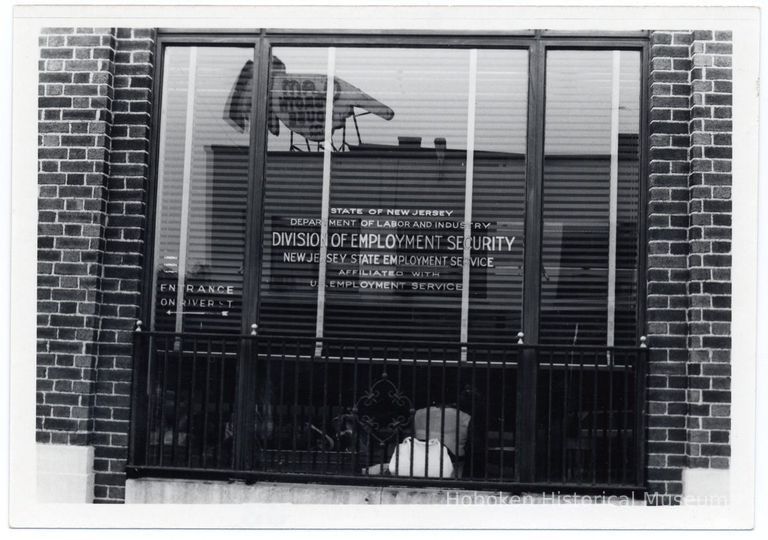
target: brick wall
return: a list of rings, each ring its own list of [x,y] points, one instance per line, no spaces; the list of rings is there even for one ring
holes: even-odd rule
[[[727,467],[730,389],[730,179],[731,137],[730,32],[653,32],[651,45],[650,108],[650,150],[648,224],[648,333],[652,356],[649,368],[648,469],[649,488],[654,492],[674,495],[682,492],[682,467]]]
[[[101,503],[123,501],[129,406],[131,335],[139,300],[147,176],[154,31],[143,29],[75,28],[52,28],[44,30],[40,38],[39,136],[38,337],[37,441],[95,446],[95,500]]]

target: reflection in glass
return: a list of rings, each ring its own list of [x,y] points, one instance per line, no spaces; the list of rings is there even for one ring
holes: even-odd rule
[[[165,52],[161,119],[160,123],[155,251],[153,277],[154,327],[160,330],[185,331],[240,331],[248,174],[247,160],[249,139],[248,126],[233,123],[228,113],[231,107],[242,108],[241,98],[232,92],[244,63],[253,56],[253,48],[213,47],[168,47]]]
[[[303,133],[316,138],[316,133],[324,131],[324,120],[317,126],[325,107],[325,85],[327,69],[327,50],[316,48],[273,48],[273,64],[282,67],[270,86],[266,167],[263,208],[262,261],[259,319],[260,331],[269,334],[297,334],[307,336],[315,336],[317,309],[321,204],[323,181],[323,156],[319,141],[304,137]],[[312,75],[304,83],[305,95],[301,95],[301,82],[288,80],[287,72]]]
[[[469,70],[469,54],[466,50],[344,49],[336,50],[336,76],[366,91],[395,112],[388,121],[369,113],[355,117],[355,139],[343,141],[344,131],[335,132],[331,166],[329,238],[345,240],[339,243],[331,242],[328,252],[324,335],[329,336],[455,339],[460,326],[462,268],[455,258],[461,254],[454,244],[464,217]],[[342,90],[340,99],[354,99],[355,91],[348,98]]]
[[[442,338],[501,339],[516,335],[521,326],[524,189],[527,94],[527,56],[526,51],[369,48],[274,48],[268,106],[268,144],[265,195],[260,321],[262,330],[311,334],[327,336]],[[471,227],[470,248],[464,249],[465,226]],[[249,93],[247,65],[241,91]],[[467,171],[469,150],[474,165]]]
[[[509,341],[515,339],[522,326],[523,269],[527,116],[528,56],[526,51],[482,50],[478,52],[475,114],[474,161],[472,193],[472,235],[474,239],[504,238],[503,243],[494,245],[494,249],[473,249],[471,253],[468,331],[468,341]]]
[[[296,134],[304,138],[308,149],[310,141],[319,142],[325,141],[325,108],[328,79],[328,74],[287,72],[285,64],[275,55],[272,60],[270,112],[268,121],[269,131],[278,137],[281,123],[291,132],[291,137]],[[372,114],[389,121],[394,115],[393,110],[353,85],[334,75],[332,126],[334,132],[341,128],[346,135],[347,120],[351,118],[356,122],[357,115]],[[292,141],[291,149],[298,149]],[[345,138],[341,144],[347,143]]]
[[[635,51],[559,51],[550,51],[547,57],[545,150],[543,201],[543,229],[540,339],[543,343],[625,345],[635,344],[637,294],[637,236],[639,184],[640,54]]]

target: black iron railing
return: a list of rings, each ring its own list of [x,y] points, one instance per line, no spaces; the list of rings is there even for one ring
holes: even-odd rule
[[[132,476],[191,477],[446,486],[518,490],[557,487],[590,490],[642,490],[644,481],[644,409],[646,348],[633,348],[512,344],[366,341],[252,335],[184,334],[140,331],[135,332],[134,382],[128,474]],[[534,385],[536,392],[520,392],[525,385]],[[534,403],[522,403],[521,396],[534,396]],[[526,362],[535,369],[519,370]]]

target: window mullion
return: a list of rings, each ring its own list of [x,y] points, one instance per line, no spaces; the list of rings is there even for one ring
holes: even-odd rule
[[[525,227],[524,268],[523,329],[526,343],[538,342],[540,302],[540,289],[542,265],[541,256],[541,229],[543,177],[544,119],[545,109],[545,76],[546,50],[542,42],[537,40],[532,47],[529,71],[528,136],[527,142]]]
[[[249,197],[246,230],[246,250],[244,266],[243,315],[243,333],[248,333],[259,319],[259,296],[262,262],[261,263],[263,220],[263,199],[267,135],[267,99],[270,63],[270,49],[268,41],[262,37],[255,39],[254,49],[253,84],[251,95],[251,113],[248,164]]]
[[[268,86],[270,52],[266,38],[256,38],[254,45],[252,72],[251,105],[249,124],[248,171],[248,196],[246,226],[246,236],[243,273],[243,288],[242,333],[255,332],[258,318],[258,297],[261,268],[262,218],[262,200],[264,177],[264,162],[266,139],[266,97]],[[269,372],[253,361],[258,349],[258,343],[252,340],[241,340],[237,371],[238,376],[235,400],[235,436],[233,448],[235,466],[248,469],[255,466],[254,446],[256,421],[255,417],[256,405],[269,395],[269,379],[263,375]]]
[[[538,38],[532,46],[529,67],[528,137],[527,142],[524,268],[523,327],[525,343],[534,344],[538,342],[538,336],[541,270],[541,220],[543,163],[546,48]],[[519,354],[516,395],[516,445],[515,464],[517,481],[533,482],[536,475],[536,443],[537,361],[535,349],[520,349]]]

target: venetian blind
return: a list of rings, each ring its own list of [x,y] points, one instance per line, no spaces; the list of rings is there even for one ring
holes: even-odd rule
[[[473,249],[471,254],[476,259],[486,257],[493,260],[489,266],[470,266],[470,281],[468,323],[468,341],[515,341],[517,334],[522,328],[523,270],[526,160],[525,155],[525,137],[527,132],[528,60],[526,51],[494,50],[482,50],[478,54],[474,166],[472,197],[473,236],[486,238],[498,236],[514,240],[510,248],[505,245],[496,250]]]
[[[504,339],[515,336],[521,325],[524,189],[527,98],[527,52],[491,50],[336,49],[333,53],[333,111],[328,111],[329,49],[273,49],[269,105],[270,130],[265,191],[260,323],[262,330],[311,334],[313,326],[325,336],[456,340],[467,324],[469,339]],[[324,261],[320,249],[323,180],[328,183],[328,244]],[[326,113],[332,120],[329,176],[323,177]],[[471,250],[463,250],[465,221],[471,228]],[[467,150],[471,139],[474,166],[467,174]],[[464,273],[469,276],[469,293],[463,298]],[[325,266],[326,280],[317,284],[321,263]],[[467,305],[467,320],[462,322],[462,305]],[[465,214],[468,193],[471,219]]]
[[[315,336],[317,309],[317,288],[322,185],[323,179],[323,156],[316,143],[289,129],[286,122],[294,126],[315,125],[318,118],[323,118],[325,85],[322,78],[327,68],[327,54],[325,49],[311,48],[274,48],[271,81],[267,106],[270,118],[265,169],[266,173],[263,196],[261,281],[259,287],[259,325],[261,333]],[[305,82],[306,102],[301,94],[301,82],[297,88],[293,85],[297,81]],[[296,74],[294,80],[283,75],[288,72]],[[309,84],[314,85],[314,91],[310,91]]]
[[[154,327],[160,330],[240,332],[248,182],[247,150],[249,125],[234,123],[229,113],[231,106],[240,107],[246,104],[232,103],[232,99],[244,99],[233,95],[242,67],[253,55],[253,48],[176,46],[166,48],[162,86],[162,107],[160,124],[154,279]]]
[[[639,175],[639,53],[631,51],[550,51],[547,57],[546,118],[543,205],[542,275],[540,338],[542,342],[569,344],[630,344],[635,343],[637,295],[637,219]]]

